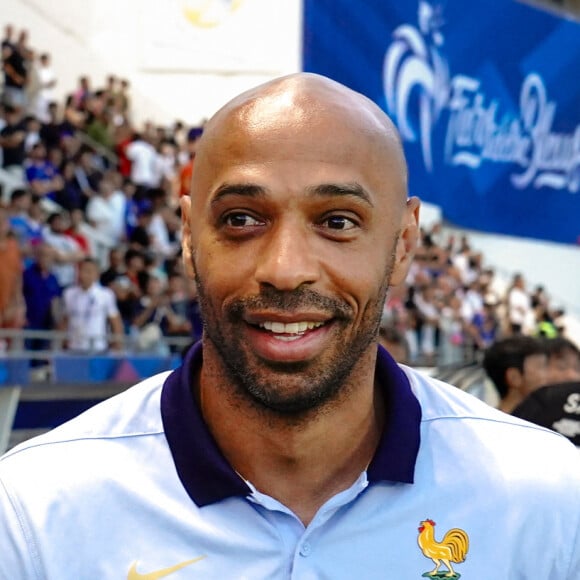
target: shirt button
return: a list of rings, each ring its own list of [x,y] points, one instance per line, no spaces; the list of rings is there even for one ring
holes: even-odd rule
[[[299,552],[301,556],[306,557],[310,555],[312,550],[311,545],[309,542],[304,542]]]

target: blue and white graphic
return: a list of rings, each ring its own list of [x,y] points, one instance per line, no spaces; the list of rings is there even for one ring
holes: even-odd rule
[[[418,15],[419,29],[409,25],[400,25],[393,33],[394,39],[387,52],[384,63],[383,79],[388,111],[397,123],[403,139],[409,141],[420,140],[426,169],[432,170],[431,140],[431,131],[441,112],[449,103],[449,84],[447,64],[437,50],[443,43],[443,37],[439,30],[439,16],[428,2],[420,2]],[[412,127],[408,115],[408,111],[411,93],[416,88],[420,89],[419,104],[419,137]]]
[[[580,59],[580,25],[514,0],[476,0],[467,4],[459,0],[447,0],[444,4],[422,0],[403,3],[392,0],[366,0],[355,5],[347,0],[305,0],[304,69],[325,74],[369,96],[388,112],[400,130],[409,164],[411,193],[441,206],[445,217],[459,225],[487,231],[556,241],[572,244],[580,242],[580,81],[576,66]]]

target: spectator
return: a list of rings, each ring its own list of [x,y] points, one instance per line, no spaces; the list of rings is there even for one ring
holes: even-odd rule
[[[122,124],[115,129],[114,136],[114,143],[115,141],[114,149],[118,159],[118,170],[124,178],[131,178],[131,173],[132,163],[127,154],[127,149],[133,141],[133,133],[129,124]]]
[[[87,203],[82,190],[77,179],[76,172],[76,164],[71,160],[67,160],[63,162],[61,169],[62,181],[62,188],[54,194],[54,199],[57,204],[67,211],[72,211],[76,209],[82,209]]]
[[[554,317],[547,304],[538,303],[535,307],[535,317],[537,324],[534,333],[537,336],[552,339],[559,335],[559,331],[554,321]]]
[[[158,147],[158,151],[156,168],[158,185],[164,190],[166,194],[171,200],[175,198],[174,190],[177,174],[177,155],[176,146],[172,139],[165,138],[160,143]]]
[[[66,232],[70,224],[70,219],[67,213],[63,212],[61,213],[53,213],[48,219],[42,235],[44,241],[55,250],[55,265],[53,271],[62,289],[66,288],[75,282],[76,276],[76,265],[86,256],[79,245],[73,238],[66,234]]]
[[[124,251],[119,247],[115,247],[110,249],[108,260],[108,267],[100,274],[100,282],[103,287],[111,287],[120,279],[125,275],[124,256]]]
[[[40,138],[46,146],[48,150],[61,147],[61,142],[62,124],[59,118],[58,104],[55,101],[48,103],[45,117],[40,130]]]
[[[471,339],[471,342],[476,352],[482,352],[490,346],[499,338],[500,330],[500,325],[495,311],[496,305],[492,302],[484,302],[483,311],[475,313],[470,323],[466,326],[468,335]]]
[[[63,119],[63,131],[74,133],[77,130],[83,130],[85,127],[87,114],[84,109],[79,109],[75,104],[74,96],[70,95],[66,98]]]
[[[122,343],[123,327],[113,292],[108,288],[104,288],[98,283],[99,271],[98,265],[92,258],[84,258],[79,266],[78,277],[78,284],[65,289],[63,296],[63,317],[60,327],[68,332],[68,348],[76,352],[104,352],[110,348],[120,350]],[[107,336],[109,328],[116,337],[110,342]]]
[[[0,329],[17,329],[23,327],[25,319],[25,306],[22,293],[22,258],[17,239],[11,231],[9,219],[6,209],[0,207]]]
[[[548,359],[546,347],[542,341],[529,336],[517,335],[495,341],[485,352],[483,360],[483,368],[495,386],[500,398],[499,409],[510,414],[531,392],[546,384]]]
[[[188,132],[187,139],[187,143],[186,147],[187,153],[187,160],[181,167],[179,171],[179,197],[189,194],[191,187],[191,183],[195,158],[195,153],[197,148],[197,144],[203,132],[203,129],[197,127],[192,129]]]
[[[113,283],[109,285],[116,295],[118,305],[126,332],[128,333],[134,318],[139,308],[139,302],[143,293],[143,288],[146,276],[145,271],[145,259],[143,253],[135,249],[128,249],[125,254],[124,258],[125,266],[125,271],[124,275],[116,279]]]
[[[17,44],[12,44],[8,41],[2,42],[2,65],[4,76],[4,86],[2,98],[3,104],[14,108],[22,112],[26,105],[26,96],[27,74],[25,63],[25,57]]]
[[[78,85],[76,89],[72,95],[72,103],[77,110],[85,110],[87,101],[91,97],[90,81],[87,76],[83,75],[78,80]]]
[[[32,195],[26,215],[17,213],[12,215],[16,216],[14,230],[19,240],[24,255],[29,257],[31,248],[42,241],[43,237],[43,230],[46,220],[46,213],[42,206],[40,199]]]
[[[95,255],[94,242],[91,238],[91,229],[84,219],[83,211],[77,208],[72,210],[68,215],[70,216],[69,225],[65,233],[75,241],[83,252],[84,256],[88,256]]]
[[[519,334],[526,333],[528,329],[530,318],[532,315],[531,301],[529,296],[525,289],[525,282],[522,274],[516,273],[513,278],[512,285],[508,292],[507,299],[508,317],[510,328],[512,334]]]
[[[55,100],[54,88],[57,83],[56,75],[51,65],[51,59],[49,53],[42,53],[39,58],[38,76],[39,88],[34,105],[34,115],[43,123],[49,123],[52,117],[49,108],[50,104]]]
[[[513,414],[518,417],[557,431],[571,440],[576,446],[580,448],[580,352],[577,346],[567,339],[560,337],[546,340],[549,358],[548,367],[547,385],[533,392],[519,405],[514,409]]]
[[[43,242],[34,246],[34,261],[23,273],[23,293],[26,306],[26,326],[27,330],[44,331],[55,330],[58,310],[58,302],[61,295],[61,289],[57,279],[52,272],[55,256],[55,250]],[[50,346],[50,340],[34,338],[26,340],[26,348],[33,351],[40,350],[47,350]]]
[[[423,363],[430,366],[434,365],[435,361],[436,350],[439,344],[439,328],[441,309],[440,303],[436,296],[434,287],[430,284],[425,284],[415,295],[415,303],[420,322],[419,333],[419,349],[424,358]]]
[[[159,256],[169,258],[175,255],[179,249],[179,245],[176,241],[174,235],[176,231],[180,229],[181,224],[175,213],[168,205],[167,200],[167,196],[164,190],[160,188],[154,188],[149,191],[148,195],[151,205],[153,213],[147,231],[150,237],[152,250]]]
[[[9,170],[16,174],[15,176],[23,180],[24,176],[22,167],[25,159],[25,148],[24,144],[26,135],[26,129],[22,116],[18,110],[11,106],[5,106],[5,125],[0,131],[0,145],[3,151],[3,155],[2,166],[5,170]]]
[[[144,285],[144,292],[139,301],[135,315],[132,321],[132,332],[136,337],[137,346],[140,351],[160,355],[168,354],[169,350],[162,338],[172,324],[178,324],[177,317],[169,307],[169,298],[165,291],[162,281],[155,276],[148,275]]]
[[[159,186],[158,174],[156,170],[158,161],[157,160],[158,154],[148,138],[138,133],[135,133],[132,141],[125,149],[126,157],[131,161],[131,180],[138,188],[137,197],[142,198],[148,189]]]
[[[98,190],[98,185],[103,176],[102,172],[95,161],[96,154],[91,150],[87,149],[83,149],[80,153],[76,161],[75,176],[78,184],[83,194],[83,201],[82,208],[85,209],[89,199],[95,195]]]
[[[113,96],[113,107],[116,115],[121,115],[124,123],[130,123],[131,119],[131,105],[129,93],[130,85],[129,81],[126,79],[121,79],[117,85],[117,89]]]
[[[111,177],[101,179],[98,188],[98,195],[93,196],[88,202],[86,209],[86,216],[90,224],[110,240],[108,248],[116,246],[123,240],[125,233],[125,225],[126,199],[122,192],[115,189],[115,185]]]
[[[29,211],[32,203],[32,195],[27,189],[17,189],[12,192],[11,197],[10,205],[8,209],[10,228],[17,240],[24,260],[28,260],[32,253],[32,242],[34,241],[30,233]]]
[[[23,120],[24,125],[26,134],[24,143],[25,151],[26,155],[29,155],[32,150],[34,146],[41,143],[41,139],[40,135],[42,124],[33,116],[26,116]]]
[[[142,251],[148,251],[151,247],[151,237],[149,233],[149,229],[153,218],[153,210],[149,207],[144,207],[137,212],[137,221],[135,226],[132,230],[129,239],[130,247]]]
[[[26,178],[33,193],[39,197],[47,197],[54,200],[57,191],[63,190],[64,182],[57,168],[52,165],[47,159],[47,153],[44,144],[39,142],[32,147],[27,161],[25,166]]]
[[[87,119],[85,127],[85,131],[90,138],[104,148],[111,150],[113,149],[113,137],[108,115],[105,105],[105,95],[102,91],[98,91],[87,100]]]

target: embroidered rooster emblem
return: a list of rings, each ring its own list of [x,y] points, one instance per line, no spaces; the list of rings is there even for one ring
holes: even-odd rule
[[[425,557],[430,559],[435,563],[435,567],[432,571],[424,573],[422,577],[445,578],[451,578],[456,579],[460,578],[460,574],[456,573],[453,568],[451,563],[460,563],[464,562],[469,548],[469,538],[465,531],[457,528],[450,529],[444,536],[443,540],[439,542],[435,540],[434,531],[435,522],[429,518],[420,522],[418,540],[418,544]],[[438,572],[443,563],[447,568],[447,572]]]

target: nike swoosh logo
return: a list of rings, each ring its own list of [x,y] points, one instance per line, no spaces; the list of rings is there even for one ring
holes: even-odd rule
[[[206,556],[204,555],[178,564],[170,567],[144,574],[139,573],[136,569],[137,565],[137,562],[133,562],[128,572],[127,580],[158,580],[167,576],[185,567],[204,559]]]

